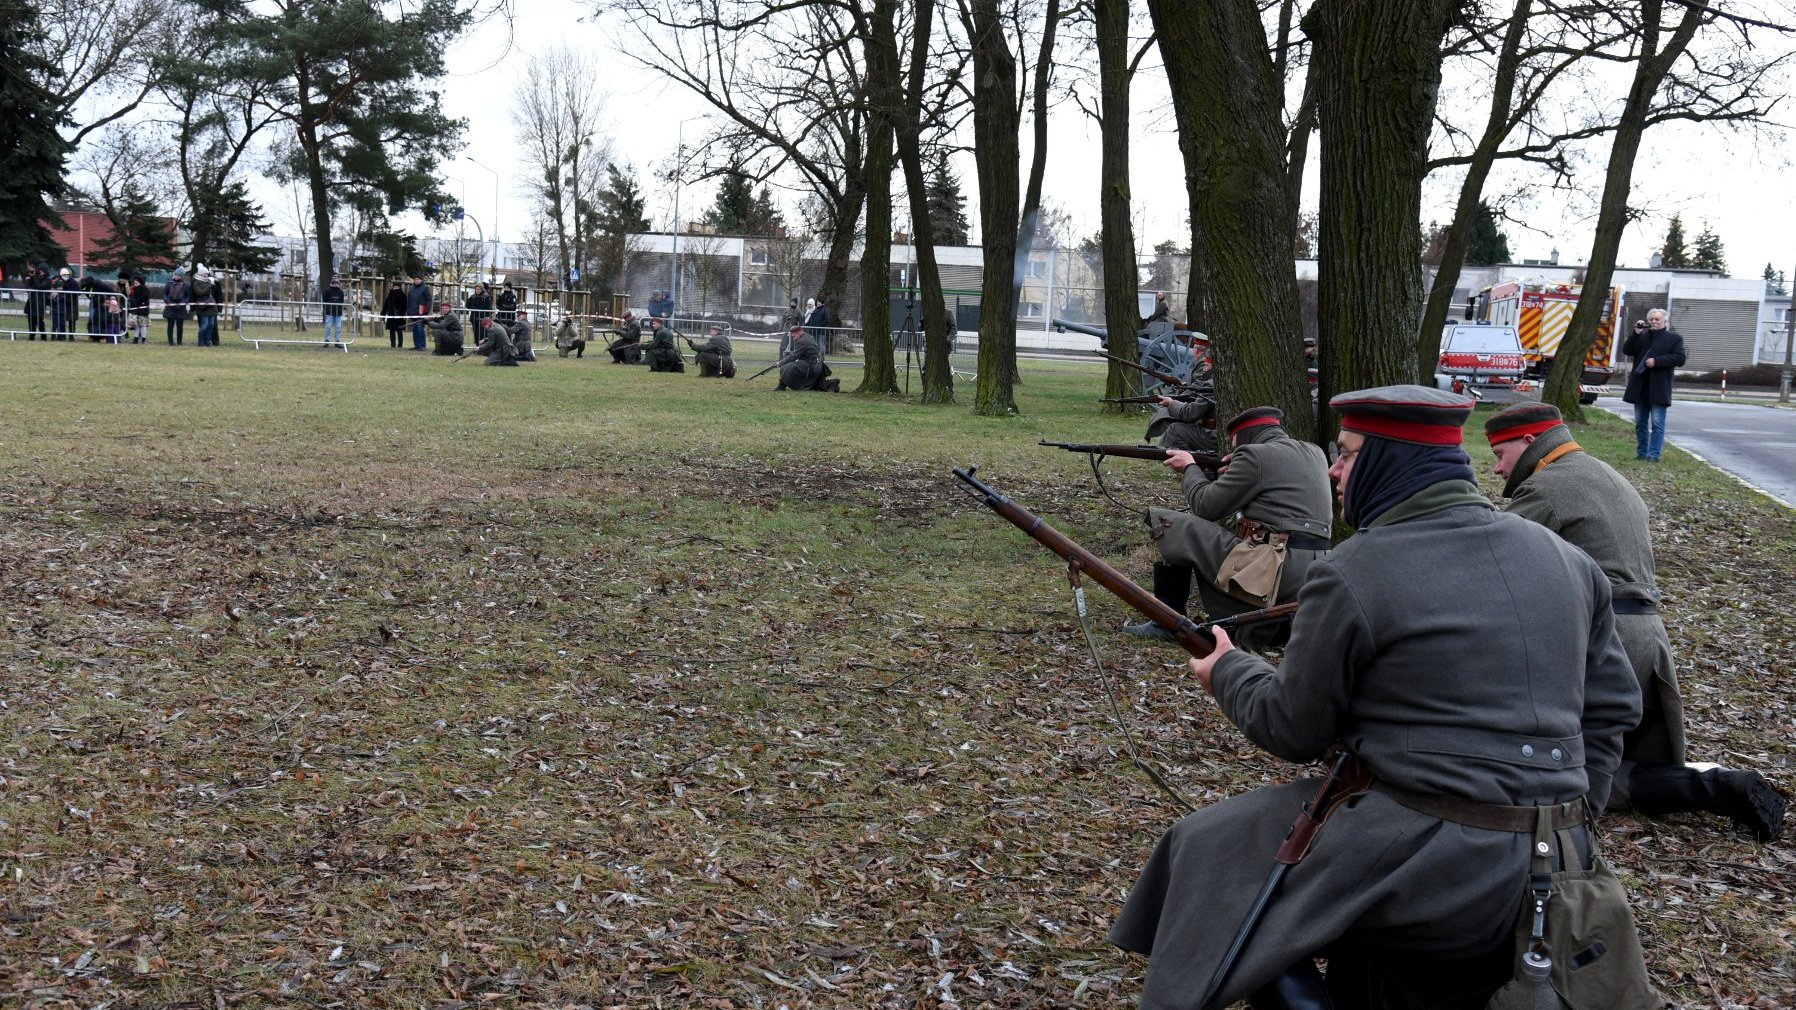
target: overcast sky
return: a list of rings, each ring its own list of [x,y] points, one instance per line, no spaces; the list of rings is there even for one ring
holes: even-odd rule
[[[681,121],[706,114],[704,104],[619,55],[614,44],[627,30],[589,18],[590,4],[564,0],[521,1],[512,49],[503,51],[502,29],[489,28],[458,43],[451,52],[452,75],[444,81],[445,110],[469,121],[467,153],[444,165],[452,191],[465,190],[465,205],[489,230],[497,186],[498,233],[507,241],[520,239],[529,209],[520,184],[522,165],[508,142],[511,105],[528,55],[562,42],[584,50],[601,65],[611,135],[633,164],[655,227],[664,231],[673,223],[673,188],[655,178],[655,170],[675,147]],[[1787,130],[1779,125],[1760,143],[1712,129],[1671,124],[1650,131],[1636,170],[1632,203],[1647,214],[1627,231],[1619,256],[1624,265],[1643,266],[1662,240],[1669,215],[1681,213],[1690,240],[1709,222],[1722,239],[1732,273],[1757,277],[1767,262],[1796,273],[1796,209]],[[1162,67],[1145,67],[1135,86],[1132,188],[1141,250],[1168,238],[1188,245],[1183,178]],[[1071,213],[1079,237],[1098,230],[1098,136],[1094,125],[1069,101],[1054,110],[1044,197]],[[1563,263],[1587,259],[1595,211],[1595,192],[1585,196],[1543,196],[1510,208],[1525,224],[1505,224],[1514,259],[1545,259],[1556,248]],[[1425,187],[1424,219],[1446,219],[1457,196],[1457,179],[1437,175]],[[709,205],[713,190],[703,184],[683,187],[681,220],[691,220]],[[977,230],[976,181],[970,153],[954,163],[969,201],[969,218]],[[1607,148],[1604,141],[1582,173],[1585,185],[1598,187]],[[702,118],[683,124],[688,145],[708,131]],[[789,193],[781,206],[789,220],[796,218],[797,196]],[[1314,153],[1307,203],[1315,207]]]

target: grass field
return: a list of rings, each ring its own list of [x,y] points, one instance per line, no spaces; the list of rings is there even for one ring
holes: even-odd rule
[[[1019,418],[979,419],[962,407],[772,391],[773,377],[728,383],[569,359],[504,370],[367,346],[351,354],[219,348],[0,343],[0,650],[0,1007],[843,1007],[1129,1005],[1143,966],[1104,943],[1108,922],[1177,805],[1130,765],[1107,681],[1091,668],[1057,560],[950,486],[949,467],[964,464],[1143,580],[1152,557],[1128,516],[1097,494],[1083,459],[1034,446],[1037,438],[1133,442],[1143,422],[1095,413],[1096,369],[1048,364],[1026,373]],[[1660,468],[1623,464],[1655,508],[1665,604],[1689,704],[1694,756],[1756,767],[1791,782],[1796,520],[1678,454]],[[1681,1005],[1775,1007],[1796,1004],[1790,847],[1759,847],[1711,821],[1610,819],[1606,846],[1633,893],[1656,982]],[[1241,740],[1168,649],[1101,635],[1122,722],[1169,782],[1197,804],[1298,773]],[[1123,502],[1172,501],[1177,487],[1152,464],[1115,461],[1105,473]],[[1611,460],[1631,455],[1631,432],[1601,418],[1578,437]],[[1093,621],[1108,630],[1126,614],[1100,592]]]

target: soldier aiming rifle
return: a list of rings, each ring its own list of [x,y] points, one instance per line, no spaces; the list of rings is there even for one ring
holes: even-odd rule
[[[607,350],[611,355],[613,363],[638,364],[642,362],[643,352],[640,326],[635,320],[633,312],[626,310],[622,317],[620,327],[612,331],[619,338],[607,346]]]

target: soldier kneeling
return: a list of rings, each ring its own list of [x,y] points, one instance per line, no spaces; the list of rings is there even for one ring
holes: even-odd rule
[[[520,309],[516,314],[516,321],[508,327],[518,362],[535,362],[537,359],[533,349],[531,339],[532,335],[526,312]],[[497,325],[505,327],[505,323],[501,322]]]
[[[556,325],[554,343],[560,357],[565,358],[572,352],[577,359],[582,358],[588,341],[579,336],[572,319],[564,318]]]
[[[429,318],[424,325],[434,341],[434,355],[455,356],[462,354],[464,342],[462,321],[446,300],[438,304],[438,314]]]
[[[613,363],[640,364],[642,360],[641,330],[631,311],[626,311],[622,317],[622,325],[615,332],[618,336],[617,340],[608,345],[607,350],[611,355]]]
[[[674,331],[658,317],[652,317],[650,323],[653,335],[646,353],[650,370],[656,372],[684,372],[685,364],[683,356],[674,342]]]
[[[721,326],[711,325],[707,340],[697,341],[691,338],[683,338],[696,352],[701,377],[712,377],[733,378],[736,374],[736,367],[733,358],[733,347],[728,337],[724,335]]]
[[[490,317],[484,317],[482,321],[481,341],[468,354],[481,354],[486,356],[485,364],[489,366],[517,366],[518,362],[516,348],[509,331],[505,325],[496,322]]]

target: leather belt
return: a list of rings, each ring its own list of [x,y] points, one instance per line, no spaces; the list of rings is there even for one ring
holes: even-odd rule
[[[1301,533],[1285,533],[1275,532],[1259,521],[1244,517],[1237,522],[1234,531],[1235,537],[1244,542],[1266,542],[1281,543],[1288,549],[1323,551],[1332,550],[1332,542],[1327,538]]]
[[[1288,549],[1324,551],[1332,550],[1332,542],[1328,538],[1299,533],[1290,533],[1286,544]]]
[[[1528,833],[1536,830],[1540,807],[1534,806],[1511,806],[1480,802],[1457,797],[1409,792],[1381,781],[1374,781],[1371,788],[1388,796],[1401,805],[1417,812],[1467,826],[1490,830],[1520,833]],[[1578,800],[1550,805],[1549,827],[1554,831],[1584,823],[1587,818],[1586,804],[1581,796]]]
[[[1613,598],[1612,603],[1612,611],[1619,615],[1640,615],[1655,614],[1659,611],[1657,605],[1653,600],[1634,598]]]

